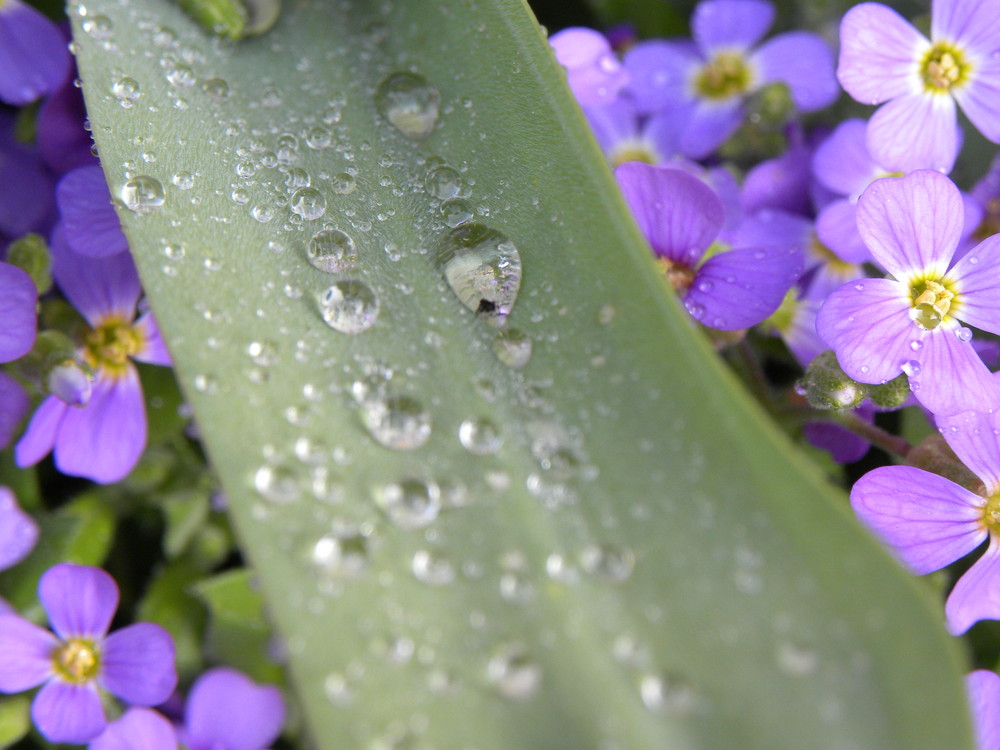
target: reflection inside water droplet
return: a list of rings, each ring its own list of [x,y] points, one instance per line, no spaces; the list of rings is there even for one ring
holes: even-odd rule
[[[431,134],[438,119],[440,100],[440,93],[425,80],[422,76],[407,72],[399,72],[387,76],[379,85],[375,94],[375,101],[377,109],[399,132],[408,137],[416,139],[426,138]]]
[[[123,204],[130,210],[137,214],[142,215],[150,213],[158,209],[163,205],[165,197],[162,185],[157,179],[143,174],[127,181],[123,186],[120,194]]]
[[[479,224],[468,224],[449,233],[438,249],[436,258],[450,287],[462,303],[480,317],[496,327],[502,325],[510,313],[519,290],[521,275],[521,263],[519,251],[507,237],[498,231]]]
[[[321,271],[328,273],[343,273],[353,269],[357,261],[357,255],[354,240],[347,234],[337,229],[324,229],[314,235],[309,241],[307,249],[307,257],[311,265]]]
[[[366,330],[374,324],[379,312],[379,301],[373,291],[366,285],[359,281],[347,280],[338,282],[327,289],[319,298],[319,307],[322,318],[333,329],[346,334],[357,334]]]

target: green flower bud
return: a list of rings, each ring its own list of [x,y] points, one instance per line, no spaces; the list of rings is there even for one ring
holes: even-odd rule
[[[867,395],[867,387],[851,378],[843,372],[833,352],[828,351],[819,355],[812,361],[803,377],[797,382],[797,389],[808,401],[811,406],[818,409],[834,409],[838,410],[858,407]]]

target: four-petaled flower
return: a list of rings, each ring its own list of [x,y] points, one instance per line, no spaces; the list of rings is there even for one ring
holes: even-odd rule
[[[42,685],[32,704],[32,722],[50,742],[85,743],[99,735],[107,724],[101,696],[103,690],[139,707],[156,705],[167,699],[177,683],[173,640],[159,624],[136,623],[108,635],[108,630],[118,605],[119,593],[114,579],[101,569],[62,563],[48,570],[39,580],[39,596],[55,634],[13,614],[0,615],[0,692],[16,693]]]

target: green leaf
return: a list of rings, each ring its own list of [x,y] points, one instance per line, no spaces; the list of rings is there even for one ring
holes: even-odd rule
[[[226,495],[234,525],[281,636],[311,735],[319,748],[398,746],[502,748],[626,747],[631,748],[972,747],[958,651],[942,630],[940,608],[858,527],[844,501],[767,420],[692,327],[651,260],[538,28],[522,5],[498,0],[379,4],[293,3],[267,35],[233,45],[218,44],[172,6],[155,0],[96,0],[85,7],[110,17],[115,35],[102,43],[77,34],[90,119],[113,194],[132,208],[121,213],[145,286]],[[483,256],[506,281],[519,262],[524,276],[501,339],[498,332],[512,294],[468,275]],[[114,84],[127,75],[141,96],[119,101]],[[486,229],[450,231],[465,213]],[[192,76],[169,75],[181,63]],[[338,309],[338,294],[356,303]]]
[[[165,628],[173,638],[176,650],[177,669],[181,675],[193,676],[203,668],[202,643],[207,617],[204,609],[191,591],[192,583],[200,577],[201,569],[182,561],[164,567],[155,574],[136,611],[136,621],[153,622]]]
[[[26,736],[31,727],[30,711],[31,701],[29,696],[6,696],[0,697],[0,748],[8,748]]]

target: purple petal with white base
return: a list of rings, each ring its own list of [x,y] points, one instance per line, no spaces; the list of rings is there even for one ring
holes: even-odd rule
[[[960,635],[968,630],[972,625],[981,620],[1000,620],[1000,543],[995,536],[991,536],[987,550],[955,584],[946,602],[945,611],[949,631],[954,635]]]
[[[92,326],[98,325],[101,319],[111,314],[116,314],[129,321],[134,317],[137,303],[141,293],[141,286],[133,261],[127,252],[100,258],[91,258],[75,252],[68,246],[65,230],[61,225],[54,231],[52,241],[53,275],[57,283],[71,303],[76,307]]]
[[[151,623],[137,623],[113,632],[105,639],[102,649],[102,671],[99,681],[104,688],[132,704],[148,706],[160,704],[168,698],[176,686],[177,676],[174,664],[175,650],[171,636],[161,626]]]
[[[39,582],[39,598],[47,614],[54,631],[63,639],[82,637],[98,640],[106,634],[118,605],[119,597],[118,587],[111,575],[98,568],[66,563],[52,567],[43,574]]]
[[[976,74],[966,85],[953,90],[954,98],[972,123],[984,136],[995,143],[1000,141],[1000,60],[991,54],[979,62]],[[1000,48],[1000,39],[994,43]]]
[[[965,254],[955,265],[948,274],[949,278],[957,279],[961,292],[961,305],[957,314],[964,323],[995,333],[1000,333],[1000,235],[993,235]]]
[[[872,183],[859,199],[857,210],[858,230],[876,261],[899,280],[915,272],[932,276],[940,276],[945,272],[961,237],[964,223],[964,212],[961,194],[952,182],[942,174],[928,170],[920,170],[902,178],[883,178]]]
[[[0,614],[0,693],[16,693],[36,687],[51,677],[53,671],[51,654],[59,643],[51,632],[33,624],[15,614]]]
[[[30,276],[24,270],[9,264],[0,262],[0,322],[0,363],[12,361],[25,355],[30,351],[35,341],[37,326],[36,308],[38,295],[36,287]]]
[[[867,134],[867,147],[873,159],[884,168],[891,171],[909,172],[919,169],[929,169],[944,173],[952,171],[960,146],[960,130],[957,122],[954,98],[947,96],[928,96],[921,92],[896,98],[880,107],[870,119]]]
[[[931,21],[932,39],[954,40],[963,47],[982,53],[988,54],[1000,46],[1000,5],[990,0],[931,0]]]
[[[13,439],[16,430],[27,413],[30,407],[30,399],[22,386],[12,377],[0,370],[0,450],[5,450]]]
[[[844,89],[855,99],[866,104],[876,104],[922,90],[915,63],[930,46],[930,42],[897,12],[880,3],[866,2],[851,8],[842,19],[840,33],[841,48],[837,76]]]
[[[661,168],[639,163],[626,163],[615,170],[615,175],[637,223],[656,254],[686,266],[693,267],[717,235],[724,218],[724,210],[721,202],[709,187],[696,178],[680,170]]]
[[[775,311],[802,271],[802,254],[798,248],[743,248],[717,254],[709,258],[698,270],[694,283],[684,299],[685,305],[695,318],[708,327],[724,331],[744,329],[761,322]]]
[[[59,427],[54,449],[56,466],[62,473],[89,478],[100,483],[112,483],[124,478],[137,463],[145,447],[147,427],[143,395],[137,371],[131,364],[126,364],[124,373],[118,377],[97,379],[87,406],[79,409],[71,408],[66,411]]]
[[[920,372],[909,376],[911,391],[920,404],[936,415],[947,416],[970,410],[1000,408],[1000,388],[976,352],[970,341],[962,341],[955,335],[958,325],[947,329],[942,325],[923,339],[923,346],[917,354],[912,352],[900,362],[907,360],[919,362]]]
[[[860,382],[876,384],[893,379],[901,373],[901,364],[914,356],[907,342],[916,337],[915,325],[909,317],[910,299],[904,287],[895,281],[884,279],[866,279],[855,283],[848,283],[829,295],[818,313],[816,326],[820,337],[836,352],[839,363],[847,375]]]
[[[185,713],[186,734],[190,750],[210,750],[221,747],[231,750],[262,750],[277,738],[284,720],[284,706],[280,691],[272,686],[258,685],[238,671],[226,668],[217,668],[207,672],[195,682],[188,696]],[[241,721],[232,721],[233,716],[241,716]]]
[[[38,526],[32,517],[21,509],[14,494],[9,488],[0,486],[0,571],[8,568],[23,560],[35,546],[38,538]]]
[[[735,98],[719,102],[699,101],[689,108],[679,108],[675,115],[685,120],[685,126],[680,134],[678,149],[680,153],[692,159],[700,159],[708,157],[736,131],[743,119],[745,111],[741,98]]]
[[[982,509],[987,500],[942,477],[917,468],[902,466],[887,466],[870,471],[857,481],[851,491],[850,502],[857,516],[885,542],[905,564],[917,574],[922,575],[939,569],[964,556],[979,546],[988,534],[982,523]]]
[[[728,51],[741,51],[749,49],[760,41],[773,23],[774,9],[771,3],[764,0],[703,0],[695,7],[691,20],[692,35],[701,50],[709,56],[717,50]]]
[[[99,694],[94,686],[87,684],[80,685],[53,680],[44,685],[34,698],[31,713],[33,722],[41,734],[52,743],[83,744],[97,737],[107,725]]]
[[[980,750],[992,750],[1000,747],[1000,676],[990,670],[976,670],[966,676],[966,685],[977,738],[977,745]]]
[[[176,750],[178,745],[176,732],[170,721],[156,711],[143,707],[129,708],[119,719],[109,724],[101,734],[89,744],[88,750]]]
[[[72,250],[89,257],[104,257],[126,251],[128,246],[117,215],[113,207],[110,194],[103,171],[100,166],[88,166],[73,171],[64,176],[57,187],[56,194],[66,239]]]
[[[17,106],[28,104],[54,91],[67,77],[70,67],[70,58],[65,37],[60,29],[40,12],[19,0],[5,0],[0,6],[0,101]]]
[[[807,32],[788,32],[777,36],[762,45],[750,58],[750,62],[758,71],[760,78],[758,86],[781,81],[787,85],[793,101],[800,112],[811,112],[830,105],[839,96],[839,89],[834,72],[833,54],[828,44],[818,35]]]

